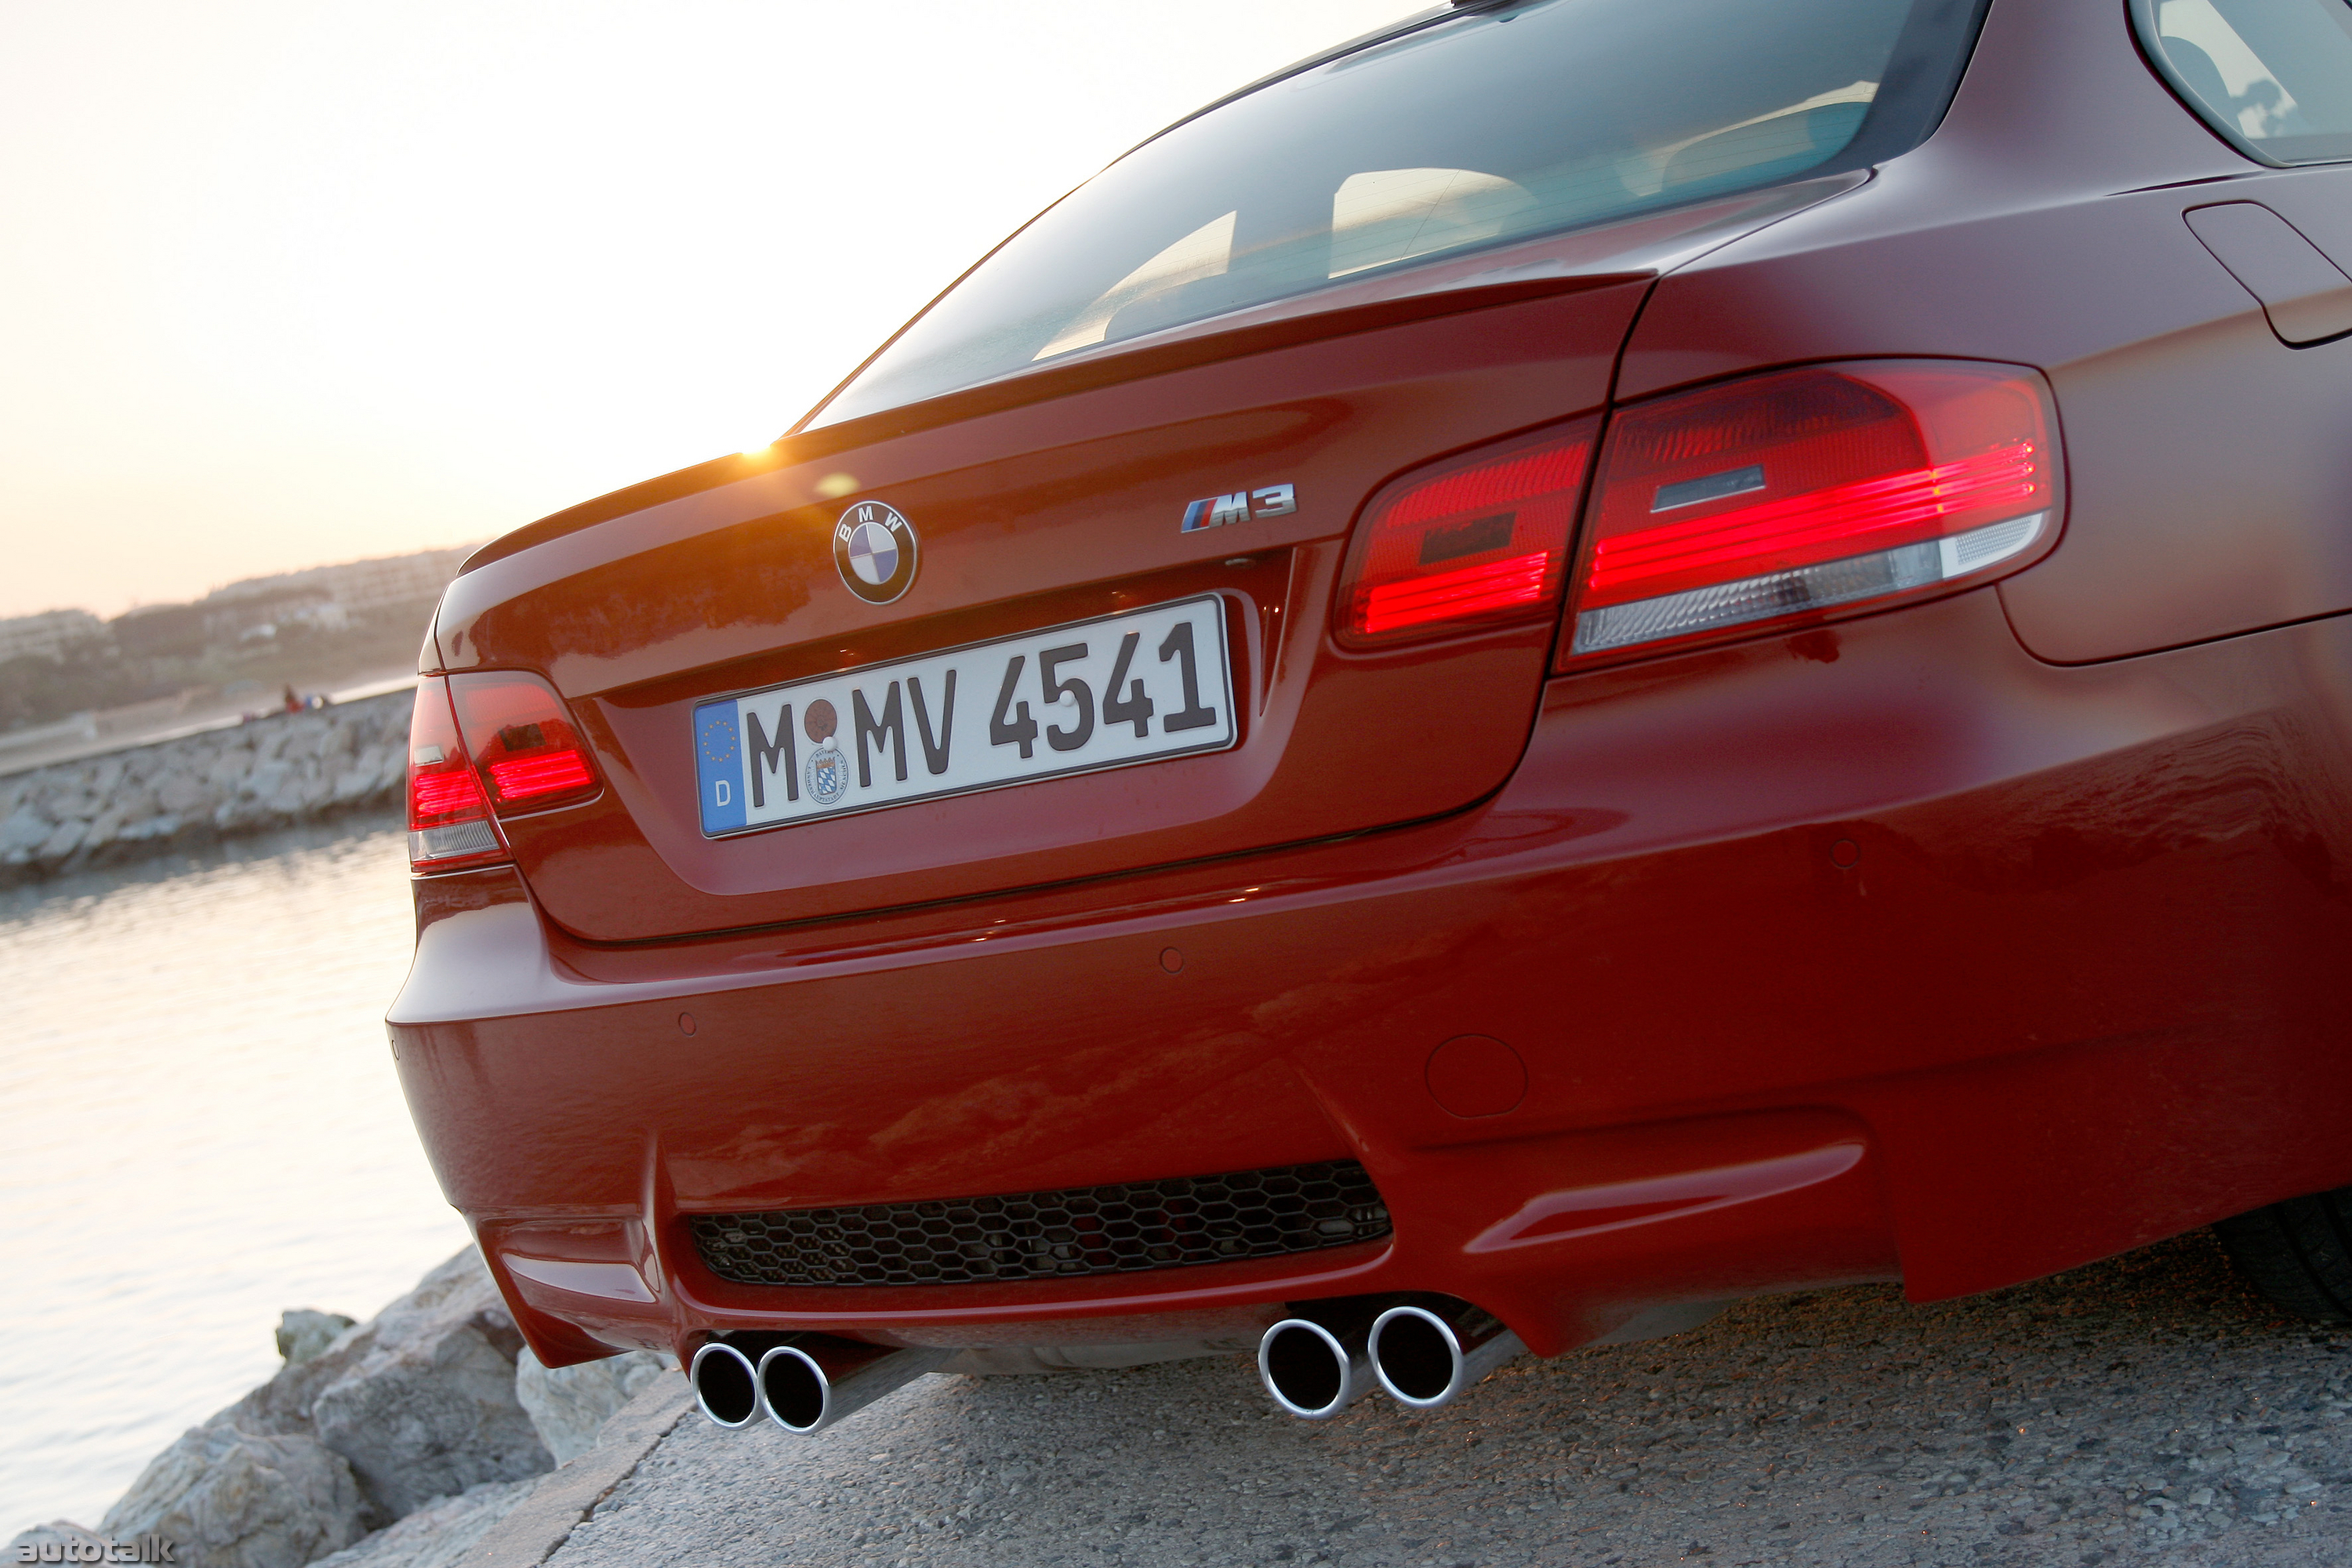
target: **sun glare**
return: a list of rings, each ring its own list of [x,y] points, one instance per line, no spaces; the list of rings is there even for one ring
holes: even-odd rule
[[[0,531],[9,545],[0,615],[185,600],[244,576],[491,536],[601,493],[721,455],[752,418],[785,426],[1005,234],[1146,135],[1244,80],[1410,10],[1409,0],[1144,0],[1090,13],[1083,28],[1041,0],[986,7],[925,0],[887,7],[598,0],[492,6],[426,0],[392,11],[263,0],[216,9],[148,0],[86,0],[73,6],[0,5],[0,176],[16,243],[0,247],[0,299],[25,303],[9,320],[9,375],[0,381]],[[1005,81],[1055,81],[1055,91],[1006,100]],[[766,173],[742,180],[746,149]]]

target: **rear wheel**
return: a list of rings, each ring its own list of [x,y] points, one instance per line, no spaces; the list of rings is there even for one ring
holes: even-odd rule
[[[2293,1199],[2221,1222],[2215,1227],[2221,1243],[2239,1271],[2273,1303],[2296,1316],[2327,1323],[2352,1323],[2352,1186]]]

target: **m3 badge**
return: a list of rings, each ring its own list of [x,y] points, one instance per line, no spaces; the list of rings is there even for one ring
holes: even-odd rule
[[[1192,532],[1249,521],[1286,515],[1297,510],[1294,484],[1286,483],[1197,500],[1187,505],[1179,531]]]

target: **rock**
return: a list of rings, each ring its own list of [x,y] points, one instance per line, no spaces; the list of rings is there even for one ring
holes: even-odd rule
[[[211,796],[203,777],[182,773],[174,773],[163,780],[157,788],[157,797],[160,805],[167,813],[184,813],[209,802]]]
[[[42,1561],[41,1551],[45,1547],[60,1549],[57,1555],[45,1560],[51,1562],[75,1562],[77,1551],[85,1553],[94,1546],[102,1556],[107,1542],[93,1532],[68,1521],[58,1521],[26,1529],[9,1541],[0,1560],[8,1563]],[[84,1557],[89,1562],[100,1559]]]
[[[307,781],[299,773],[286,779],[276,793],[262,803],[262,808],[274,816],[291,819],[299,817],[317,804],[310,796]]]
[[[309,1310],[293,1310],[284,1312],[276,1332],[276,1342],[282,1358],[291,1365],[312,1360],[330,1347],[343,1331],[355,1326],[355,1321],[348,1316]]]
[[[515,1395],[515,1357],[523,1343],[475,1249],[469,1247],[428,1274],[416,1289],[308,1362],[290,1365],[229,1411],[247,1429],[308,1432],[349,1460],[364,1490],[387,1520],[404,1516],[435,1497],[456,1495],[482,1483],[517,1480],[551,1468],[553,1462]]]
[[[110,808],[103,813],[91,824],[79,847],[81,852],[87,855],[101,849],[115,839],[125,822],[126,815],[121,808]]]
[[[260,762],[238,785],[238,793],[245,797],[266,801],[276,795],[295,770],[290,763],[280,760]]]
[[[185,1434],[152,1462],[101,1521],[100,1533],[122,1542],[152,1532],[177,1545],[177,1561],[192,1568],[301,1568],[315,1558],[351,1544],[365,1533],[365,1505],[349,1463],[314,1438],[295,1435],[259,1435],[238,1430],[224,1415]]]
[[[559,1369],[545,1368],[527,1347],[517,1359],[516,1385],[519,1400],[556,1463],[563,1464],[593,1447],[602,1426],[649,1383],[667,1373],[667,1362],[652,1352],[640,1351]]]
[[[152,1533],[173,1543],[187,1568],[295,1568],[358,1544],[371,1529],[415,1517],[414,1528],[381,1531],[364,1545],[368,1568],[439,1568],[452,1563],[553,1464],[516,1394],[516,1355],[522,1342],[475,1249],[467,1247],[363,1326],[340,1315],[301,1309],[283,1314],[277,1337],[288,1364],[267,1384],[182,1437],[150,1463],[93,1534],[62,1523],[35,1540],[133,1540]]]
[[[45,863],[61,863],[79,844],[89,825],[81,820],[68,818],[55,829],[35,852],[35,858]]]
[[[313,1568],[455,1568],[485,1533],[530,1495],[536,1480],[481,1484],[456,1497],[436,1500],[351,1547],[318,1561]]]
[[[0,821],[0,856],[20,850],[29,851],[41,846],[56,829],[56,825],[32,809],[28,805],[19,807],[4,821]]]

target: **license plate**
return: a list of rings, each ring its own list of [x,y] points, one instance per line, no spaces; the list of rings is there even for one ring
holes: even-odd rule
[[[693,714],[701,831],[715,837],[1229,748],[1236,739],[1223,599],[1209,595],[888,663],[867,666],[701,703]]]

